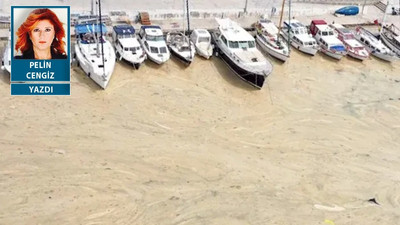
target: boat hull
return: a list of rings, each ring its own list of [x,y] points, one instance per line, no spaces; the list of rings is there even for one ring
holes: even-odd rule
[[[99,69],[95,69],[93,64],[89,61],[87,57],[85,57],[81,51],[78,43],[76,44],[75,45],[75,55],[76,59],[78,62],[78,64],[86,74],[88,76],[97,84],[101,87],[101,88],[106,89],[113,72],[115,64],[115,54],[112,54],[113,57],[109,58],[107,61],[106,65],[105,65],[107,69],[104,74],[103,70]]]
[[[195,46],[196,52],[196,53],[202,57],[207,58],[205,59],[210,59],[213,53],[213,52],[212,48],[211,51],[207,51],[198,47],[199,46]]]
[[[282,62],[286,62],[289,57],[289,54],[285,54],[277,51],[271,47],[266,43],[263,41],[259,35],[257,35],[256,38],[256,40],[258,44],[261,48],[262,50],[266,52],[270,55],[282,61]]]
[[[368,58],[368,56],[364,56],[357,54],[356,54],[352,52],[348,52],[347,56],[348,55],[351,57],[359,60],[362,61]]]
[[[335,14],[339,14],[348,16],[351,15],[357,15],[359,12],[359,8],[356,6],[346,6],[348,7],[344,7],[339,9],[335,11]]]
[[[194,58],[190,59],[189,59],[183,56],[177,52],[174,50],[176,49],[170,48],[170,51],[172,54],[173,55],[187,66],[188,66],[192,63],[193,59]]]
[[[243,68],[238,65],[229,57],[218,49],[216,49],[217,53],[220,57],[228,66],[234,73],[237,76],[247,83],[254,87],[258,89],[262,89],[265,79],[265,75],[257,74],[247,70]]]
[[[345,56],[346,54],[339,53],[337,52],[333,52],[328,50],[324,48],[320,48],[320,51],[328,56],[329,56],[335,59],[339,60]]]
[[[372,56],[373,55],[378,58],[385,61],[389,62],[393,62],[399,59],[399,58],[394,55],[386,54],[379,53],[377,52],[372,52]]]
[[[147,55],[146,54],[142,57],[130,57],[125,54],[127,53],[122,53],[119,51],[117,51],[117,54],[122,57],[119,58],[133,65],[141,65],[144,61],[145,60]]]

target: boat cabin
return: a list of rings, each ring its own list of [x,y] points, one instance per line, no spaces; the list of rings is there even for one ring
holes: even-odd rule
[[[356,39],[353,33],[348,29],[343,26],[344,25],[338,24],[331,24],[330,26],[334,28],[336,31],[339,39],[343,41],[346,40]]]
[[[289,21],[285,21],[284,24],[283,29],[287,32],[289,32],[292,39],[294,41],[305,47],[312,47],[317,46],[317,44],[314,38],[312,38],[308,32],[306,27],[298,21],[296,20],[290,20],[290,24]]]
[[[220,20],[220,24],[219,28],[220,32],[219,37],[224,45],[228,48],[232,50],[238,49],[242,49],[244,50],[256,48],[256,44],[254,39],[249,33],[232,21],[228,20]]]
[[[259,34],[262,34],[266,36],[277,36],[279,31],[277,27],[275,26],[271,20],[262,19],[258,21],[256,25],[256,29]]]
[[[315,36],[318,31],[318,27],[316,26],[321,25],[327,25],[326,21],[322,20],[312,20],[311,24],[310,25],[310,31],[313,36]]]
[[[147,25],[149,26],[141,26],[141,28],[138,34],[140,38],[144,40],[143,43],[144,44],[146,49],[147,49],[152,53],[156,54],[161,53],[161,54],[168,53],[167,47],[165,43],[165,40],[161,27],[152,25]]]
[[[164,36],[160,27],[158,26],[142,26],[139,33],[140,38],[144,38],[148,41],[165,41]]]
[[[207,30],[203,29],[195,29],[191,35],[191,41],[196,44],[203,43],[209,43],[211,42],[211,38],[210,34]]]
[[[134,53],[138,50],[140,50],[140,45],[136,39],[135,30],[133,26],[127,24],[125,25],[117,25],[113,27],[113,32],[112,36],[115,43],[116,47],[118,47],[124,51],[130,51]]]

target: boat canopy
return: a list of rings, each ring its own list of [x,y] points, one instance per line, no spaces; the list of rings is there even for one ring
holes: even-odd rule
[[[75,25],[75,32],[78,36],[78,34],[93,33],[100,33],[100,24],[77,24],[79,25]],[[107,32],[107,29],[105,25],[103,23],[101,27],[102,28],[102,32],[105,33]]]
[[[264,30],[268,33],[272,35],[278,35],[279,30],[278,29],[270,20],[260,20],[260,25],[261,25],[263,30]]]
[[[134,34],[135,32],[135,30],[133,26],[129,25],[117,25],[113,27],[113,29],[116,33],[120,35],[129,34]]]
[[[145,25],[140,27],[142,28],[140,29],[145,29],[143,30],[150,29],[161,29],[161,27],[156,25]]]

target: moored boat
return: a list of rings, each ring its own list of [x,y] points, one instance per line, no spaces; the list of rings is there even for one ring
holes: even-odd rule
[[[104,89],[106,88],[111,78],[114,69],[115,63],[115,55],[114,50],[110,42],[104,38],[103,34],[107,32],[105,24],[89,24],[79,24],[75,25],[76,42],[75,45],[75,56],[77,63],[90,78],[95,81],[98,85]]]
[[[164,36],[160,26],[148,25],[144,25],[146,26],[141,26],[138,36],[139,36],[139,40],[149,59],[158,64],[161,64],[167,61],[170,57],[170,53],[166,44]]]
[[[286,20],[288,21],[284,21],[284,25],[281,34],[288,42],[290,38],[290,43],[292,46],[300,51],[313,56],[317,53],[318,49],[318,46],[316,40],[307,32],[307,28],[297,20]]]
[[[146,55],[142,47],[138,41],[136,36],[134,27],[130,25],[126,24],[118,25],[113,27],[113,31],[112,36],[113,41],[116,52],[116,56],[119,60],[123,59],[132,64],[137,70],[140,66],[146,58]]]
[[[356,29],[355,36],[359,41],[363,43],[369,52],[376,57],[389,62],[392,62],[397,59],[396,54],[384,45],[381,40],[378,40],[371,32],[367,30],[362,27],[358,26]]]
[[[256,47],[255,39],[246,31],[236,23],[228,19],[216,19],[219,25],[217,30],[211,33],[212,38],[215,45],[215,49],[214,51],[216,56],[220,56],[223,61],[231,68],[238,77],[254,87],[261,89],[263,86],[265,80],[272,71],[272,65]]]
[[[182,33],[180,32],[169,32],[166,37],[166,41],[171,53],[175,56],[187,66],[191,64],[194,59],[195,51],[196,51],[194,45],[189,39],[189,38]]]
[[[194,29],[190,36],[190,39],[194,45],[196,50],[196,53],[201,56],[207,59],[208,59],[212,56],[214,47],[211,42],[211,36],[209,32],[205,29]]]
[[[362,61],[368,58],[369,57],[369,53],[368,52],[365,48],[360,42],[356,40],[354,35],[351,31],[340,24],[331,24],[330,26],[335,29],[336,32],[339,39],[343,42],[346,47],[349,56]]]
[[[269,54],[274,57],[284,62],[290,57],[288,47],[283,39],[279,36],[279,32],[278,28],[274,25],[272,21],[264,19],[262,19],[257,22],[255,26],[257,31],[256,40],[261,49]]]
[[[400,57],[400,29],[393,24],[389,25],[387,25],[382,27],[381,29],[382,29],[380,36],[381,40],[393,51]]]
[[[310,31],[311,33],[314,37],[319,45],[320,49],[320,51],[329,56],[335,59],[341,60],[340,59],[347,54],[347,51],[345,45],[336,37],[332,28],[330,28],[324,20],[312,20],[310,27]]]
[[[345,15],[346,16],[353,15],[357,15],[359,12],[359,7],[357,6],[345,6],[347,7],[343,7],[335,11],[335,14]]]

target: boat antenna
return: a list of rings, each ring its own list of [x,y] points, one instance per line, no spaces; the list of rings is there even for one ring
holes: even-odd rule
[[[281,27],[282,21],[284,8],[285,2],[285,0],[283,0],[281,8],[280,20],[279,22],[278,33],[277,37],[278,35],[277,41],[279,44],[279,39],[280,35],[279,35],[281,31],[282,25]]]
[[[103,37],[103,33],[102,22],[101,5],[101,0],[98,0],[99,6],[99,15],[100,25],[99,23],[100,29],[100,37],[101,47],[101,51],[103,67],[103,75],[105,75],[105,64],[104,55],[103,40],[102,41]]]
[[[186,0],[186,7],[187,21],[187,25],[188,31],[187,29],[188,36],[190,32],[190,20],[189,5],[189,0]],[[187,37],[188,41],[188,43],[190,51],[190,58],[192,55],[192,50],[190,40],[191,39]]]

